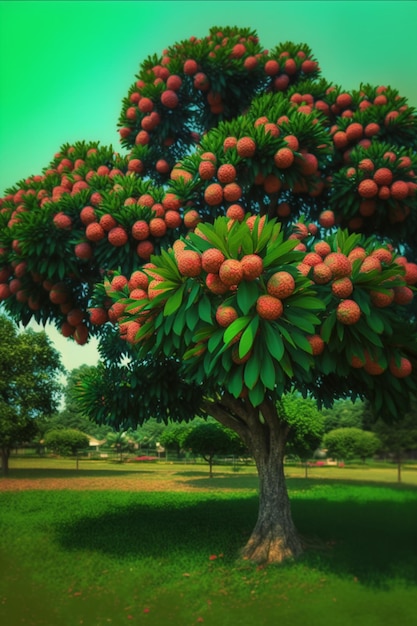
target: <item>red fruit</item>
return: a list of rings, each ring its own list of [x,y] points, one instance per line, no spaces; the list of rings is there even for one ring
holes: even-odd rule
[[[351,106],[352,102],[352,98],[350,94],[346,93],[342,93],[337,96],[336,101],[336,105],[342,109],[345,109]]]
[[[182,84],[182,80],[180,76],[176,75],[173,74],[168,77],[166,83],[167,88],[174,91],[178,91],[180,88]]]
[[[73,335],[73,336],[75,340],[79,345],[83,345],[87,343],[88,339],[88,333],[89,335],[88,327],[84,324],[80,323],[82,324],[77,325],[77,326]]]
[[[83,320],[85,316],[85,311],[81,310],[82,309],[74,308],[76,309],[71,309],[67,314],[67,321],[71,326],[75,327],[82,323]]]
[[[131,159],[128,163],[127,167],[128,171],[138,173],[142,173],[144,168],[143,162],[139,159]]]
[[[210,88],[210,81],[206,74],[202,72],[199,72],[195,74],[193,83],[195,88],[201,91],[208,91]]]
[[[202,265],[203,270],[209,273],[218,273],[221,265],[225,260],[224,254],[216,248],[209,248],[203,252],[201,257]]]
[[[327,242],[323,241],[318,241],[318,242],[314,244],[313,248],[316,253],[317,253],[323,258],[328,254],[331,252],[331,248],[329,244]]]
[[[128,283],[128,279],[123,275],[116,275],[118,276],[114,276],[110,283],[113,290],[117,291],[121,291],[126,287]]]
[[[322,262],[322,258],[319,253],[314,252],[310,252],[305,255],[303,262],[311,266],[314,266]]]
[[[375,168],[374,164],[372,160],[368,158],[364,158],[359,162],[358,167],[359,170],[369,173],[373,172]]]
[[[91,323],[95,325],[101,325],[105,324],[108,320],[108,316],[107,311],[103,308],[99,307],[95,307],[88,310],[90,318]]]
[[[331,288],[334,295],[339,298],[344,299],[349,298],[353,291],[353,285],[351,280],[347,277],[343,277],[335,280],[332,284]]]
[[[313,154],[307,152],[303,154],[302,153],[300,168],[301,173],[306,176],[310,176],[317,172],[318,166],[318,162],[317,157]]]
[[[361,310],[359,306],[355,301],[348,299],[341,301],[337,307],[336,312],[336,316],[338,320],[343,324],[347,325],[351,325],[357,323],[361,316]]]
[[[307,336],[307,339],[311,346],[313,356],[315,356],[319,355],[323,352],[325,345],[324,341],[323,340],[318,334],[314,335]]]
[[[231,164],[223,164],[218,168],[217,173],[217,177],[220,183],[226,184],[234,182],[236,178],[236,171],[235,167]]]
[[[299,149],[299,143],[298,138],[294,135],[287,135],[283,138],[286,143],[287,143],[287,147],[293,151],[298,151]]]
[[[301,69],[304,73],[309,74],[313,73],[314,72],[318,69],[318,63],[312,60],[308,59],[307,59],[303,61],[301,65]]]
[[[199,165],[199,174],[201,179],[204,180],[209,180],[213,178],[216,172],[216,168],[215,164],[211,161],[205,160],[207,161],[202,161]]]
[[[388,168],[382,167],[383,168],[379,168],[374,172],[373,179],[379,186],[388,186],[391,184],[393,177],[392,171]]]
[[[6,299],[10,297],[11,293],[9,285],[6,283],[0,283],[0,301],[6,300]]]
[[[320,284],[327,284],[333,277],[332,269],[327,265],[323,261],[323,263],[318,264],[313,267],[313,279],[315,283]],[[307,266],[309,270],[311,266]]]
[[[399,365],[397,363],[395,358],[391,359],[389,363],[389,369],[393,376],[397,378],[403,378],[409,376],[412,372],[412,365],[409,359],[405,358],[406,357],[401,357]]]
[[[209,290],[213,293],[218,294],[223,294],[229,291],[229,286],[222,282],[222,281],[217,273],[208,273],[206,279],[206,285]]]
[[[333,134],[333,135],[332,139],[336,149],[341,150],[345,149],[348,145],[348,140],[347,135],[345,131],[338,131]]]
[[[399,200],[405,199],[408,195],[409,188],[407,183],[403,181],[395,181],[390,187],[390,189],[391,195],[394,199]]]
[[[128,235],[125,229],[121,227],[113,227],[108,233],[108,240],[110,244],[116,247],[120,247],[124,245],[128,242]]]
[[[249,280],[254,280],[262,274],[263,270],[263,263],[262,258],[255,254],[244,255],[240,262],[243,270],[243,275],[244,279]]]
[[[85,225],[95,222],[97,218],[96,217],[95,210],[93,207],[89,206],[85,206],[80,212],[80,216],[81,222]]]
[[[236,183],[230,183],[225,185],[223,189],[223,193],[224,199],[228,202],[235,202],[239,200],[242,195],[242,188]]]
[[[136,248],[136,252],[139,257],[145,260],[149,260],[151,256],[154,252],[154,245],[151,241],[147,240],[142,240],[144,241],[140,241]]]
[[[226,138],[223,143],[223,146],[224,152],[237,146],[237,141],[236,137],[235,137],[229,136],[231,137],[226,137]]]
[[[371,179],[364,179],[359,183],[358,188],[358,192],[362,197],[367,198],[371,198],[378,194],[378,185]]]
[[[107,232],[108,232],[113,228],[117,226],[117,222],[112,215],[108,214],[103,214],[105,215],[102,215],[99,221],[100,226]]]
[[[319,224],[324,228],[332,228],[335,224],[335,216],[333,211],[329,210],[325,210],[320,213],[319,218]]]
[[[408,285],[415,285],[417,282],[417,264],[409,262],[407,262],[404,266],[405,270],[405,274],[404,276],[405,280]]]
[[[74,249],[74,253],[76,257],[82,260],[87,260],[91,259],[93,255],[93,251],[91,245],[87,242],[82,242],[80,243],[75,245]]]
[[[360,270],[361,273],[365,273],[373,271],[377,271],[380,272],[382,268],[381,263],[378,258],[369,256],[364,259],[361,265]]]
[[[138,106],[139,110],[143,113],[149,113],[153,110],[154,106],[154,105],[153,101],[149,98],[145,97],[142,98],[141,98],[138,104]]]
[[[239,284],[243,278],[243,269],[241,265],[240,261],[233,259],[226,259],[222,264],[219,269],[219,276],[222,282],[227,285],[230,286]]]
[[[237,141],[236,148],[239,156],[243,158],[249,158],[254,156],[256,149],[256,144],[254,140],[250,137],[243,137]]]
[[[148,276],[144,272],[140,270],[135,270],[137,271],[133,272],[128,282],[129,289],[131,290],[139,288],[146,290],[148,286],[149,282]]]
[[[189,59],[184,62],[183,69],[185,74],[191,76],[197,73],[198,69],[198,65],[196,61],[191,59]]]
[[[277,298],[281,300],[286,298],[292,295],[295,289],[295,281],[293,276],[288,272],[284,271],[280,271],[274,273],[269,279],[266,286],[268,294]]]
[[[177,228],[181,225],[182,221],[181,215],[176,211],[175,211],[170,210],[165,213],[164,218],[167,228],[169,228],[173,229]]]
[[[346,129],[346,135],[349,142],[357,141],[362,138],[364,129],[363,128],[362,124],[356,122],[352,122]]]
[[[54,216],[53,221],[54,225],[58,228],[65,230],[70,230],[72,225],[72,221],[70,217],[64,213],[63,212],[59,212]]]
[[[62,282],[53,284],[49,293],[49,300],[55,304],[62,304],[68,301],[69,292],[66,284]]]
[[[256,310],[259,316],[264,319],[271,320],[271,321],[279,318],[283,313],[283,305],[281,300],[271,295],[262,295],[258,297],[256,304]]]
[[[184,219],[183,217],[184,225],[189,229],[195,229],[197,225],[201,222],[201,218],[200,215],[197,210],[191,209],[184,214]]]
[[[166,193],[162,201],[162,205],[163,205],[166,211],[172,209],[170,210],[174,210],[178,211],[179,210],[181,206],[181,202],[177,195],[173,193]]]
[[[168,89],[162,93],[161,96],[161,103],[165,106],[170,109],[176,108],[178,106],[179,100],[177,93],[172,90]]]
[[[371,301],[373,305],[379,308],[383,308],[391,305],[394,299],[394,289],[387,289],[387,293],[383,293],[376,290],[371,290],[370,293]]]
[[[228,207],[228,208],[226,212],[226,216],[231,219],[236,220],[240,222],[244,219],[245,215],[245,211],[241,205],[237,204],[233,204]]]
[[[366,352],[365,353],[365,361],[364,370],[371,375],[379,375],[383,373],[385,370],[387,368],[382,366]]]
[[[332,271],[332,275],[336,278],[340,278],[351,275],[352,271],[352,266],[351,262],[347,257],[347,256],[341,253],[330,253],[325,257],[324,262]]]
[[[208,185],[204,193],[204,198],[207,204],[211,206],[215,206],[221,204],[223,197],[223,189],[221,185],[217,183],[213,183]]]
[[[269,60],[265,63],[264,68],[265,73],[269,76],[273,76],[277,74],[278,74],[280,68],[279,64],[276,60],[270,59],[272,60]]]
[[[414,295],[413,291],[409,287],[403,286],[394,287],[394,303],[401,305],[407,305],[412,302]]]
[[[238,318],[238,314],[235,308],[231,306],[219,305],[216,311],[215,317],[218,324],[222,327],[226,327],[230,325],[234,321]]]
[[[193,277],[199,276],[201,272],[202,266],[201,256],[198,252],[191,250],[183,250],[176,255],[176,258],[179,272],[184,276]]]
[[[295,61],[296,60],[289,58],[291,59],[287,59],[284,63],[284,67],[283,68],[286,74],[290,76],[295,74],[297,70],[297,65]]]
[[[375,200],[371,199],[365,199],[360,202],[359,208],[359,212],[361,216],[367,217],[371,216],[375,213],[376,209],[376,204]]]
[[[140,241],[148,239],[150,233],[150,229],[148,223],[144,220],[137,220],[132,226],[131,231],[132,237],[137,240]]]
[[[274,157],[274,161],[276,166],[281,169],[285,169],[291,167],[294,161],[294,155],[293,151],[289,148],[281,148],[275,153]]]
[[[270,174],[265,177],[265,178],[263,182],[263,187],[266,193],[270,194],[279,192],[281,190],[282,184],[281,180],[276,176],[274,174]]]
[[[393,256],[391,251],[386,248],[378,248],[373,251],[372,251],[370,255],[372,258],[376,258],[381,262],[389,264],[392,262]]]
[[[166,233],[167,229],[167,225],[164,219],[160,217],[155,217],[150,220],[149,225],[150,234],[155,237],[163,237]]]

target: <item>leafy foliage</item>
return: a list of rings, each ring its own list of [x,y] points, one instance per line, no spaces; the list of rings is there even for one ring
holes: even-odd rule
[[[63,456],[76,456],[79,451],[88,448],[89,440],[87,435],[75,429],[62,429],[54,431],[50,431],[45,435],[44,444],[47,448],[52,450],[56,453]]]
[[[354,458],[360,458],[363,460],[374,455],[380,446],[380,442],[376,434],[369,431],[365,431],[355,428],[339,428],[325,434],[323,441],[323,446],[327,449],[329,456],[340,459],[350,460]]]

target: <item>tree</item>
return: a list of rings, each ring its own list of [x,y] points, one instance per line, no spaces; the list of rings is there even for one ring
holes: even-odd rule
[[[219,455],[234,454],[239,454],[245,450],[242,440],[239,437],[233,430],[225,428],[218,423],[212,421],[205,423],[200,423],[193,426],[183,439],[182,443],[183,447],[191,449],[193,453],[201,455],[205,461],[209,464],[209,477],[213,478],[213,465],[215,456]]]
[[[341,398],[368,399],[378,415],[392,417],[404,412],[415,389],[416,328],[413,303],[417,272],[415,263],[417,115],[395,88],[363,84],[350,92],[322,77],[316,60],[307,44],[283,43],[268,52],[263,50],[256,33],[249,29],[212,27],[207,37],[182,41],[143,61],[123,103],[118,125],[124,156],[96,143],[79,142],[62,146],[42,175],[24,179],[5,194],[1,212],[2,281],[0,295],[8,311],[18,320],[53,320],[66,336],[85,344],[90,334],[100,335],[103,362],[96,375],[83,379],[77,388],[84,413],[117,428],[135,427],[151,417],[167,421],[209,416],[238,433],[255,458],[260,480],[259,518],[242,555],[255,561],[270,562],[300,555],[303,547],[292,520],[282,465],[289,428],[279,408],[282,395],[294,389],[326,406]],[[118,345],[111,327],[118,327],[125,348]]]
[[[119,459],[122,464],[123,460],[123,453],[128,452],[133,450],[134,444],[128,432],[122,431],[120,432],[112,432],[108,433],[107,438],[107,444],[116,451],[119,455]]]
[[[417,448],[417,423],[415,411],[415,401],[413,404],[414,411],[406,414],[400,422],[390,424],[379,420],[373,425],[373,431],[377,436],[380,442],[379,452],[393,454],[394,458],[397,463],[397,476],[398,482],[401,482],[401,477],[402,465],[406,452],[415,451]]]
[[[60,385],[57,377],[63,370],[59,355],[44,332],[36,333],[30,330],[19,332],[14,322],[4,315],[0,315],[0,442],[2,470],[5,475],[8,471],[8,461],[11,448],[16,444],[32,440],[37,431],[37,421],[41,415],[54,413],[59,401]]]
[[[170,422],[164,429],[159,437],[159,441],[166,450],[174,450],[178,459],[184,447],[184,440],[191,430],[198,424],[204,424],[204,420],[198,418],[186,424],[182,423]]]
[[[288,438],[286,448],[287,453],[298,455],[305,465],[305,476],[307,479],[308,471],[308,460],[321,443],[324,432],[324,425],[325,421],[322,413],[318,411],[316,403],[311,399],[304,399],[294,394],[286,394],[281,401],[282,403],[281,414],[285,415],[285,420],[289,426]]]
[[[75,429],[59,429],[61,430],[50,431],[45,435],[44,444],[46,448],[50,448],[56,453],[62,456],[74,456],[76,459],[76,469],[79,470],[79,452],[82,450],[88,449],[89,443],[89,439],[87,435]]]
[[[326,433],[323,439],[323,444],[330,456],[340,459],[349,460],[356,458],[360,458],[364,462],[368,458],[374,455],[380,447],[381,443],[375,433],[355,428],[339,428]]]
[[[336,401],[332,407],[323,409],[323,414],[325,422],[325,431],[328,432],[337,428],[342,428],[351,427],[363,429],[365,424],[368,425],[368,421],[372,421],[372,417],[367,403],[359,400],[353,403],[350,399]]]
[[[74,391],[78,381],[95,370],[94,366],[82,365],[78,368],[75,368],[68,374],[64,391],[64,406],[60,411],[51,417],[46,417],[38,419],[38,426],[41,433],[42,437],[50,430],[65,429],[74,429],[88,434],[99,439],[104,439],[109,431],[109,427],[99,425],[81,413]]]

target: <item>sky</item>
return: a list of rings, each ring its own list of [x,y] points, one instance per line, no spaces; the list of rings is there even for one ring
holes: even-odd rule
[[[231,26],[250,27],[256,31],[264,48],[271,49],[281,42],[305,43],[309,45],[326,79],[347,89],[359,88],[360,83],[392,86],[408,99],[410,105],[417,107],[417,44],[416,39],[417,1],[332,1],[296,0],[290,1],[199,1],[74,1],[18,2],[14,0],[0,3],[0,196],[10,187],[28,176],[41,173],[62,145],[74,141],[96,141],[120,151],[117,123],[123,98],[134,81],[141,62],[150,55],[161,52],[166,47],[191,36],[204,37],[211,26]],[[83,364],[96,365],[98,358],[95,341],[81,347],[61,337],[55,329],[47,327],[48,334],[61,355],[64,366],[69,370]]]

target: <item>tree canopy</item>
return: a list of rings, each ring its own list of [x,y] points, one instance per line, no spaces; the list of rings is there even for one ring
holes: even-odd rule
[[[63,370],[59,354],[52,345],[45,332],[37,333],[31,330],[20,332],[14,322],[4,315],[0,315],[0,446],[2,457],[2,470],[6,473],[8,469],[8,459],[11,448],[16,444],[30,441],[37,432],[36,421],[42,416],[52,414],[58,406],[61,387],[58,377]]]
[[[266,52],[252,29],[214,26],[206,37],[181,41],[144,60],[122,103],[118,126],[124,156],[96,143],[77,142],[63,145],[42,173],[22,180],[0,200],[0,298],[11,315],[24,323],[53,321],[64,335],[82,344],[92,335],[100,336],[103,361],[100,371],[80,382],[78,389],[81,409],[99,422],[125,429],[153,417],[166,422],[210,415],[238,434],[254,455],[260,476],[260,506],[258,522],[242,554],[256,561],[274,561],[300,554],[302,547],[291,518],[282,465],[290,429],[279,401],[293,389],[327,407],[337,398],[368,399],[377,415],[393,420],[406,410],[415,391],[416,332],[414,298],[417,273],[415,238],[417,227],[417,117],[414,108],[391,86],[362,84],[350,91],[325,79],[309,46],[286,41]]]

